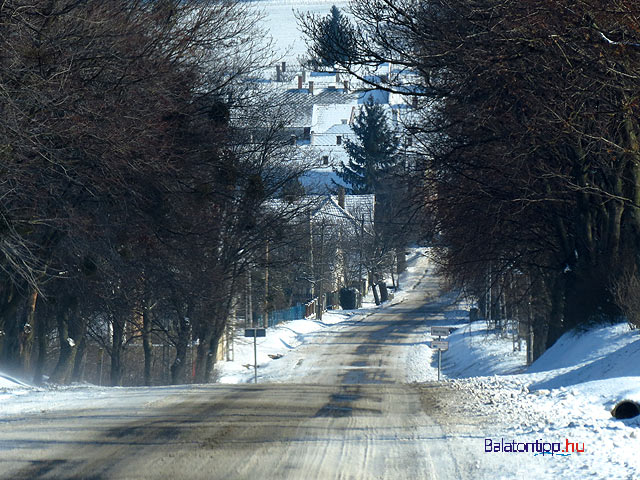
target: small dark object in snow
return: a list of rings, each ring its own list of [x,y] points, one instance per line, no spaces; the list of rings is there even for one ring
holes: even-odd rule
[[[640,415],[640,406],[637,402],[629,400],[623,400],[616,405],[611,412],[613,416],[617,419],[626,419],[633,418]]]
[[[283,354],[268,354],[269,357],[274,360],[278,359],[283,357]]]

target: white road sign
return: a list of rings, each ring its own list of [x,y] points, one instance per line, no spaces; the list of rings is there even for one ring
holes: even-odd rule
[[[432,326],[431,329],[431,335],[434,336],[447,336],[450,334],[449,327],[444,327]]]
[[[447,351],[449,346],[449,342],[447,341],[433,340],[431,343],[431,348],[436,349],[442,351]]]

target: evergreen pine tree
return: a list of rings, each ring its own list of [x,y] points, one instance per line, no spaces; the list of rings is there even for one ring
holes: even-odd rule
[[[334,170],[337,175],[349,188],[349,192],[353,194],[362,194],[381,193],[382,188],[385,181],[398,161],[398,141],[382,106],[370,100],[365,103],[363,108],[355,119],[353,126],[353,130],[357,138],[356,141],[346,140],[345,148],[350,158],[346,165],[343,161],[340,167]]]
[[[322,67],[333,67],[337,63],[344,63],[349,59],[352,42],[352,29],[348,20],[335,5],[333,5],[328,16],[321,21],[320,28],[320,36],[315,41],[313,52],[314,60],[311,62]]]

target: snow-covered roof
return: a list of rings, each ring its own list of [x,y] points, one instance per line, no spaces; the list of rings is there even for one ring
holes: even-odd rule
[[[335,136],[323,135],[319,140],[320,144],[309,145],[303,145],[298,148],[299,153],[296,157],[301,161],[310,162],[318,165],[318,167],[327,166],[337,166],[349,160],[349,155],[343,147],[345,145],[336,145]],[[327,157],[325,165],[323,157]],[[325,140],[326,145],[321,144]]]
[[[277,93],[275,102],[279,103],[283,112],[283,116],[291,126],[308,127],[312,126],[312,116],[315,105],[354,105],[358,103],[359,93],[354,93],[346,92],[340,89],[322,89],[318,91],[313,95],[310,95],[307,89],[287,89]],[[339,120],[333,123],[341,123]]]
[[[332,167],[323,167],[310,170],[300,177],[300,181],[306,191],[310,194],[323,194],[325,195],[336,189],[336,184],[345,186],[343,183],[334,171]]]
[[[338,204],[337,200],[331,196],[327,196],[315,209],[311,215],[312,219],[317,222],[321,222],[333,224],[337,224],[346,222],[354,225],[358,224],[352,216]]]
[[[324,133],[334,125],[341,124],[343,120],[350,121],[354,112],[358,108],[355,102],[350,104],[315,105],[313,107],[311,126],[311,131],[315,133]]]
[[[325,132],[325,134],[338,135],[355,135],[352,128],[350,124],[344,124],[343,123],[334,125]]]
[[[375,199],[375,195],[344,195],[344,207],[339,206],[339,195],[327,195],[323,198],[319,196],[320,200],[312,214],[312,218],[317,221],[322,221],[326,223],[341,224],[345,223],[358,228],[362,226],[362,220],[364,220],[364,227],[366,231],[371,231],[374,219]]]

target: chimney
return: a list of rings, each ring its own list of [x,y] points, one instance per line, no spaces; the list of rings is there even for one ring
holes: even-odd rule
[[[298,78],[298,90],[302,90],[303,86],[303,79],[302,75],[298,75],[297,80]]]
[[[286,62],[284,61],[282,61],[281,68],[281,70],[283,74],[286,73]]]
[[[309,81],[308,87],[309,93],[310,95],[314,95],[314,83],[313,81]]]
[[[304,68],[302,71],[302,79],[303,83],[306,83],[306,71]]]
[[[346,94],[347,93],[350,91],[350,82],[347,80],[346,79],[343,83],[343,87]]]
[[[341,208],[345,209],[345,191],[344,187],[340,186],[338,190],[338,203]]]
[[[282,82],[282,74],[281,67],[280,65],[276,65],[276,81],[278,82]]]

